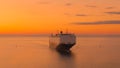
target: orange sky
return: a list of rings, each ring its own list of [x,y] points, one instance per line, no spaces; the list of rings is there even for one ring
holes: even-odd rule
[[[1,0],[0,3],[0,34],[47,34],[56,32],[58,30],[64,30],[64,32],[67,28],[69,31],[70,32],[78,34],[120,34],[120,7],[119,5],[120,1],[116,0],[91,0],[93,1],[89,0]],[[94,24],[83,24],[86,23],[93,23],[94,21]],[[99,24],[95,24],[99,22],[101,24],[97,25]]]

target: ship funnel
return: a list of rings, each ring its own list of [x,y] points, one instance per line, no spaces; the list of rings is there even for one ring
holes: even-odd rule
[[[60,31],[60,34],[63,34],[63,31]]]

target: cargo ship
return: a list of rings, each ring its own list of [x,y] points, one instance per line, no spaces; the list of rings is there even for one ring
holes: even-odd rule
[[[60,33],[53,35],[52,33],[51,36],[49,38],[49,44],[50,48],[53,48],[59,51],[70,51],[70,47],[71,49],[76,43],[76,36],[74,34],[68,33],[63,33],[61,30]]]

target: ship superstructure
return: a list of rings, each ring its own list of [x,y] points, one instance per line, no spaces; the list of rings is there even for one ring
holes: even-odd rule
[[[74,34],[68,33],[63,33],[62,31],[59,33],[54,35],[52,34],[49,39],[49,44],[51,48],[56,48],[54,49],[65,51],[69,51],[71,47],[75,45],[76,43],[76,36]]]

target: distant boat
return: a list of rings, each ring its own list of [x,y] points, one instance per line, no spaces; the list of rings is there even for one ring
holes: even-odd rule
[[[61,31],[60,33],[53,35],[52,33],[49,39],[49,44],[51,48],[54,48],[59,51],[70,51],[70,47],[71,49],[76,43],[76,36],[74,34],[68,33],[64,33]]]

